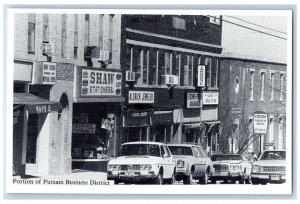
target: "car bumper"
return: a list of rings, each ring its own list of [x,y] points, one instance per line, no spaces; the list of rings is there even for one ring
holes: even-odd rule
[[[271,182],[285,182],[286,178],[286,176],[281,174],[266,174],[252,173],[251,176],[252,181],[253,179],[266,181]]]
[[[175,177],[187,176],[191,173],[190,172],[188,169],[184,168],[176,168]]]
[[[137,172],[130,172],[132,173],[124,172],[114,172],[108,171],[107,174],[107,179],[110,180],[114,180],[118,182],[141,182],[154,179],[155,177],[156,179],[157,174],[154,174],[156,173],[152,171],[147,173]]]
[[[237,179],[241,177],[242,175],[243,177],[243,172],[220,172],[216,171],[212,173],[210,177],[216,179],[226,179],[224,178],[231,179],[235,178]]]

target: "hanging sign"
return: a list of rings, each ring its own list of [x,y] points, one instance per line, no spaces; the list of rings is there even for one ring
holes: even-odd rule
[[[201,100],[201,94],[197,93],[187,93],[187,108],[198,108],[202,107]]]
[[[47,84],[52,85],[56,84],[56,63],[47,62],[43,62],[42,69],[43,70],[42,73],[42,84]]]
[[[101,126],[102,130],[103,129],[111,130],[112,128],[111,121],[108,119],[102,119]]]
[[[120,72],[116,72],[100,70],[86,69],[82,69],[81,93],[82,96],[121,96],[121,85],[122,75]]]
[[[145,104],[154,103],[154,92],[152,91],[129,91],[128,96],[128,103],[135,104],[133,103]]]
[[[254,134],[265,134],[267,133],[268,125],[268,117],[267,113],[255,113],[253,119],[254,130]]]
[[[197,86],[200,87],[204,87],[205,85],[205,65],[199,65],[198,68],[198,77]]]
[[[217,92],[203,92],[203,105],[218,105],[218,103],[219,93]]]

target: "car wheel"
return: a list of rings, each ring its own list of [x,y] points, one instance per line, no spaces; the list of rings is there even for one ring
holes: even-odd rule
[[[245,181],[244,176],[245,175],[241,176],[241,178],[239,180],[239,184],[244,184]]]
[[[212,184],[216,184],[216,179],[210,179]]]
[[[231,184],[235,184],[236,182],[235,178],[234,180],[233,178],[231,181]]]
[[[227,184],[228,183],[228,179],[224,179],[224,183]]]
[[[247,178],[245,181],[246,184],[251,184],[251,176],[249,174]]]
[[[162,185],[163,184],[163,180],[162,175],[163,174],[159,173],[156,178],[155,178],[153,183],[158,185]]]
[[[254,185],[258,185],[259,183],[260,182],[256,179],[251,179],[251,183]]]
[[[174,184],[175,182],[175,177],[174,173],[173,173],[171,178],[167,180],[167,182],[165,183],[170,184]]]
[[[206,185],[208,182],[208,173],[209,172],[205,171],[204,175],[200,178],[199,183],[203,185]]]
[[[119,181],[115,180],[114,183],[116,185],[117,185],[121,182]]]
[[[183,179],[183,183],[186,184],[192,184],[193,178],[193,176],[191,172],[190,174]]]

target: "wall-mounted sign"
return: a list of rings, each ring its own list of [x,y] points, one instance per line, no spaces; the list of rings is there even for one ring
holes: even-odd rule
[[[268,125],[268,115],[265,113],[255,113],[253,119],[254,130],[254,134],[265,134],[267,133]]]
[[[42,84],[48,84],[52,85],[56,84],[56,63],[47,62],[43,62],[42,69],[43,70],[42,73]]]
[[[187,108],[198,108],[202,107],[201,100],[201,95],[198,93],[187,93]]]
[[[132,103],[130,104],[137,103],[144,103],[142,104],[150,103],[154,103],[154,92],[150,91],[129,91],[128,96],[128,103]]]
[[[102,130],[103,129],[111,130],[112,129],[112,125],[111,120],[107,119],[102,119],[101,126]]]
[[[198,68],[198,74],[197,72],[198,77],[197,86],[200,87],[204,87],[205,85],[205,65],[199,65]]]
[[[121,96],[121,86],[122,74],[119,72],[106,71],[102,70],[88,69],[82,69],[81,86],[81,95],[84,96]]]
[[[96,124],[88,123],[73,123],[72,128],[73,133],[86,134],[95,134],[96,126]]]
[[[217,92],[203,92],[203,105],[217,105],[218,103],[219,93]]]

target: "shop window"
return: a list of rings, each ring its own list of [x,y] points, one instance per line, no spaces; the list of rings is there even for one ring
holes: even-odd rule
[[[127,142],[143,141],[147,141],[147,127],[131,127],[127,128]]]
[[[48,14],[43,14],[43,42],[49,42],[49,21]]]
[[[28,50],[28,54],[34,54],[35,52],[35,32],[36,18],[35,14],[28,14],[28,40],[27,44]]]
[[[62,58],[66,58],[67,50],[67,15],[65,14],[62,15],[62,20],[61,35],[61,56]]]
[[[36,151],[37,146],[38,130],[38,118],[39,118],[38,114],[29,114],[28,119],[28,127],[27,138],[26,163],[36,163],[36,157],[37,149]]]
[[[73,52],[74,59],[77,59],[78,57],[78,14],[75,14],[74,17],[74,46],[73,50],[74,48],[74,54]]]
[[[167,143],[171,141],[171,125],[156,125],[158,126],[153,126],[152,130],[151,131],[153,137],[152,141],[158,142]]]

